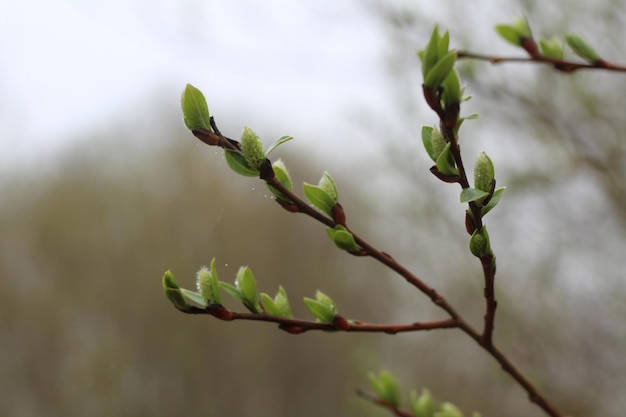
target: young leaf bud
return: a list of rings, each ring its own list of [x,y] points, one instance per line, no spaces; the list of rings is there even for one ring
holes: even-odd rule
[[[439,172],[446,175],[456,175],[459,173],[454,158],[450,149],[450,144],[446,144],[442,152],[439,156],[436,161],[436,166]]]
[[[466,188],[461,191],[460,196],[460,203],[467,203],[480,200],[487,196],[488,192],[480,190],[473,188]]]
[[[387,371],[382,370],[378,376],[371,372],[368,375],[369,380],[379,399],[396,408],[400,406],[400,392],[399,387],[394,377]]]
[[[434,406],[432,397],[430,393],[427,389],[423,389],[420,396],[417,395],[417,392],[411,390],[410,397],[411,407],[415,417],[433,417],[434,411]]]
[[[565,37],[566,43],[568,44],[575,54],[593,64],[601,60],[600,55],[592,48],[590,44],[586,42],[583,38],[578,35],[569,33]]]
[[[211,131],[210,116],[206,100],[202,92],[190,84],[188,84],[182,94],[181,104],[185,124],[189,130],[197,129],[205,129]]]
[[[286,292],[282,286],[279,286],[279,289],[273,300],[269,295],[263,293],[261,294],[263,307],[267,314],[287,318],[293,318]]]
[[[444,402],[441,406],[441,410],[435,414],[438,417],[463,417],[463,414],[460,409],[459,409],[454,405],[448,402]]]
[[[532,39],[532,34],[530,28],[526,19],[522,17],[517,17],[519,18],[514,19],[513,23],[509,25],[501,24],[495,26],[495,30],[503,39],[512,44],[519,47],[522,46],[522,42],[526,39]]]
[[[279,286],[279,289],[277,293],[274,298],[274,302],[276,306],[280,312],[282,317],[289,318],[293,317],[291,310],[289,301],[286,292],[282,286]]]
[[[316,318],[318,322],[326,324],[333,324],[336,313],[337,315],[336,307],[332,301],[332,299],[330,304],[326,299],[320,297],[321,292],[319,290],[315,300],[310,298],[304,297],[303,302],[304,300],[305,305],[311,314]]]
[[[280,138],[271,145],[270,146],[265,152],[265,157],[267,158],[272,151],[282,144],[288,141],[293,139],[293,137],[291,136],[283,136]]]
[[[552,37],[551,39],[539,39],[539,45],[541,53],[546,57],[556,59],[563,59],[564,53],[562,44],[564,43],[556,37]]]
[[[472,254],[478,258],[482,258],[486,256],[493,255],[490,245],[489,235],[485,226],[483,226],[480,230],[475,230],[470,239],[469,243],[469,247]]]
[[[219,282],[215,265],[215,258],[213,258],[211,262],[211,268],[202,267],[197,273],[197,286],[198,290],[207,304],[221,304],[221,298],[219,290]]]
[[[483,217],[490,211],[498,204],[505,189],[505,187],[502,187],[495,190],[491,198],[488,203],[484,205],[481,209],[481,217]]]
[[[350,252],[357,252],[362,249],[356,242],[353,235],[342,225],[336,225],[335,228],[327,228],[326,230],[328,235],[333,241],[337,247],[343,250]]]
[[[263,147],[258,136],[253,130],[248,127],[244,127],[241,138],[241,144],[243,156],[250,167],[258,171],[261,165],[266,159]]]
[[[443,90],[442,99],[444,106],[454,103],[460,103],[462,98],[462,90],[460,86],[460,81],[456,70],[453,68],[443,82],[442,85]]]
[[[240,267],[239,271],[238,271],[235,283],[238,290],[241,296],[243,304],[253,313],[261,313],[262,311],[259,304],[259,296],[257,291],[256,282],[251,270],[247,267]]]
[[[526,18],[524,17],[516,17],[513,21],[512,26],[519,34],[521,36],[528,39],[532,39],[532,33],[530,27]]]
[[[258,169],[253,169],[249,164],[243,154],[239,151],[232,150],[226,149],[224,154],[227,163],[230,168],[236,173],[243,176],[254,177],[259,176],[260,173]]]
[[[437,90],[438,88],[450,73],[452,71],[457,58],[457,54],[456,51],[451,51],[444,56],[440,58],[436,64],[430,69],[424,78],[424,85],[432,90]]]
[[[336,200],[326,191],[319,186],[312,185],[305,182],[303,185],[303,191],[306,197],[312,205],[324,213],[331,217],[332,217],[332,210],[335,204],[336,204]]]
[[[440,130],[436,128],[433,128],[431,136],[431,141],[433,161],[436,162],[443,152],[447,144]]]
[[[434,155],[432,141],[432,133],[435,128],[428,126],[422,126],[421,133],[422,142],[426,151],[430,158],[434,161],[436,160],[436,156]]]
[[[339,312],[338,311],[335,302],[327,295],[318,289],[316,292],[316,301],[323,305],[328,309],[335,315]]]
[[[162,281],[162,283],[165,295],[178,309],[183,310],[188,310],[190,307],[182,293],[181,290],[176,281],[173,274],[169,270],[165,272]]]
[[[279,159],[271,165],[272,166],[276,180],[286,188],[290,191],[293,191],[293,184],[286,167],[282,160]],[[277,199],[287,203],[293,203],[288,197],[284,195],[280,192],[269,185],[267,186]]]
[[[494,166],[491,160],[484,151],[479,154],[474,167],[474,188],[487,192],[490,192],[493,180],[495,176],[495,171]]]
[[[338,201],[338,191],[335,183],[333,179],[327,171],[325,171],[318,184],[319,188],[326,192],[327,194],[332,200],[336,204]]]
[[[431,36],[427,45],[420,57],[422,61],[422,74],[425,79],[426,75],[438,61],[441,56],[439,46],[441,38],[439,34],[439,30],[436,24],[431,34]]]

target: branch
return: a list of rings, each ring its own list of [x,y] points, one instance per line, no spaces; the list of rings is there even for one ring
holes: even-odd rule
[[[459,116],[459,103],[450,103],[444,108],[439,96],[440,92],[423,85],[423,93],[432,110],[439,116],[441,132],[445,140],[449,144],[458,172],[451,181],[441,180],[448,182],[456,182],[464,189],[470,188],[469,182],[461,153],[457,131]],[[484,293],[486,308],[482,338],[482,343],[486,346],[491,346],[495,317],[497,303],[495,299],[494,282],[496,269],[494,255],[490,253],[480,257],[485,284]],[[472,234],[476,231],[480,231],[484,226],[482,220],[481,207],[471,200],[468,204],[468,212],[466,216],[466,225],[468,234]],[[495,179],[491,183],[490,195],[486,198],[491,198],[495,189]],[[436,167],[431,168],[431,172],[438,172]]]
[[[329,324],[320,322],[275,316],[262,313],[262,314],[234,312],[229,310],[221,305],[210,305],[205,308],[192,306],[187,310],[179,309],[183,313],[189,314],[210,315],[224,321],[244,320],[269,322],[278,324],[279,328],[291,334],[300,334],[310,330],[357,332],[362,332],[395,334],[405,332],[424,331],[428,330],[456,328],[457,324],[455,320],[451,319],[428,322],[418,322],[402,324],[374,324],[356,320],[347,320],[344,316],[337,315],[333,323]]]
[[[337,316],[334,324],[326,324],[301,320],[283,318],[262,314],[240,313],[232,312],[221,306],[210,306],[205,309],[193,307],[183,312],[190,314],[208,314],[224,320],[253,320],[279,323],[279,327],[288,332],[297,334],[310,330],[378,332],[395,334],[399,332],[451,328],[458,327],[493,357],[510,376],[528,392],[530,401],[536,404],[552,417],[563,417],[562,413],[553,406],[548,401],[529,381],[506,356],[494,346],[491,339],[496,305],[493,288],[493,282],[495,275],[495,260],[493,256],[481,258],[485,277],[485,293],[486,303],[485,326],[482,334],[468,324],[456,310],[435,290],[385,252],[378,250],[358,235],[348,229],[362,250],[354,255],[370,256],[390,268],[423,293],[436,305],[448,313],[450,320],[437,322],[404,324],[400,325],[377,325],[359,322],[350,322],[341,316]],[[303,213],[331,228],[339,224],[345,225],[345,214],[342,209],[337,211],[336,219],[331,219],[316,210],[285,187],[276,179],[270,161],[266,160],[260,171],[260,178],[270,186],[281,192],[290,202],[276,200],[286,211]],[[460,172],[459,178],[455,182],[459,182],[463,188],[469,187],[454,130],[458,116],[458,109],[444,111],[441,107],[433,108],[441,118],[442,132],[454,145],[453,153]],[[203,129],[192,129],[193,134],[206,144],[232,150],[241,150],[239,142],[225,137],[220,133],[211,116],[211,126],[214,132]],[[470,203],[470,210],[475,213],[473,226],[477,229],[483,225],[480,219],[480,208]],[[381,405],[387,407],[399,416],[411,416],[401,409],[391,408],[387,403],[375,401]],[[424,89],[426,98],[432,108],[433,102],[428,100],[428,91]]]
[[[586,69],[598,70],[598,69],[616,72],[626,72],[626,66],[614,64],[604,60],[599,60],[594,63],[584,63],[552,58],[536,53],[528,57],[510,57],[482,54],[460,50],[456,52],[458,58],[473,59],[485,61],[495,64],[516,62],[521,63],[536,63],[549,65],[559,71],[566,73],[571,73],[577,70]]]
[[[355,392],[358,396],[367,400],[392,412],[395,416],[402,417],[415,417],[413,413],[409,411],[395,406],[384,401],[373,395],[359,389]]]

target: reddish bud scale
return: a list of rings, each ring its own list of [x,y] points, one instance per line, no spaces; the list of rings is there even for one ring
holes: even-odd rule
[[[277,199],[274,200],[286,210],[293,213],[296,213],[300,211],[297,205],[296,205],[292,203],[286,202],[277,198]]]
[[[469,211],[466,211],[465,224],[467,233],[471,235],[476,229],[475,225]]]
[[[338,203],[333,206],[332,211],[332,217],[335,224],[341,225],[345,227],[346,227],[346,216],[344,211],[340,203]]]
[[[266,181],[271,181],[275,178],[275,174],[270,160],[269,159],[265,159],[263,163],[261,165],[259,169],[260,173],[259,178]]]
[[[233,315],[231,311],[220,305],[208,305],[207,309],[211,315],[221,320],[226,321],[232,321],[233,319]]]
[[[204,143],[210,146],[217,146],[220,141],[220,136],[206,129],[199,128],[192,130],[193,135]]]
[[[348,331],[350,328],[350,324],[346,318],[340,315],[336,315],[334,318],[333,322],[333,326],[338,330],[344,331]]]
[[[303,333],[307,330],[299,326],[287,325],[282,325],[282,324],[278,327],[282,330],[290,334],[294,334],[295,335]]]
[[[530,57],[534,58],[538,58],[542,56],[539,52],[538,47],[534,40],[532,38],[522,37],[520,41],[520,46],[528,53]]]

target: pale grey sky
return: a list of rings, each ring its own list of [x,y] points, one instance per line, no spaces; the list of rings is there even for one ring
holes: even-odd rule
[[[0,6],[0,91],[0,165],[5,168],[16,165],[37,163],[91,127],[105,126],[156,96],[177,101],[185,83],[192,82],[207,94],[210,106],[226,113],[234,109],[250,116],[252,126],[264,118],[277,117],[295,127],[319,123],[338,124],[351,106],[382,107],[381,100],[386,100],[381,49],[383,38],[379,25],[360,1],[313,0],[298,2],[279,0],[260,2],[249,0],[234,1],[118,0],[99,2],[83,0],[24,0],[17,2],[3,2]]]

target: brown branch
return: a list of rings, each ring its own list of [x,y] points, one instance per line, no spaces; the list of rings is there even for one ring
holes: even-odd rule
[[[511,57],[482,54],[461,50],[456,52],[459,59],[473,59],[486,61],[493,64],[508,63],[536,63],[550,65],[557,70],[566,73],[571,73],[577,70],[585,69],[598,70],[598,69],[616,72],[626,72],[626,66],[611,63],[604,60],[600,60],[594,63],[583,63],[560,59],[552,58],[536,53],[528,57]]]
[[[400,408],[388,403],[373,395],[359,389],[355,392],[359,397],[363,398],[371,402],[392,412],[395,416],[402,417],[414,417],[413,413],[407,410]]]
[[[232,312],[221,306],[210,306],[205,309],[194,307],[183,312],[190,314],[209,314],[224,320],[247,320],[266,321],[278,323],[281,329],[296,334],[309,330],[382,332],[394,334],[403,331],[427,330],[456,327],[463,331],[494,358],[501,366],[527,393],[531,402],[536,404],[552,417],[564,417],[562,413],[552,405],[506,356],[499,351],[492,342],[493,323],[495,316],[496,303],[493,288],[493,280],[495,276],[495,257],[482,258],[485,281],[485,296],[486,300],[485,327],[482,334],[466,322],[462,317],[441,295],[388,254],[375,248],[348,228],[357,243],[363,250],[363,254],[370,256],[390,268],[431,299],[431,301],[449,314],[451,320],[426,323],[413,323],[402,325],[376,325],[359,322],[350,322],[341,316],[337,316],[334,324],[325,324],[301,320],[280,318],[263,314],[239,313]],[[335,221],[322,214],[285,187],[274,177],[270,161],[268,159],[261,169],[261,179],[288,198],[290,202],[275,200],[289,212],[301,212],[315,219],[329,227],[335,227]],[[454,140],[456,149],[453,153],[458,167],[463,167],[458,141],[454,135],[454,127],[458,118],[458,107],[449,112],[438,107],[433,108],[441,118],[442,132],[449,140]],[[240,150],[239,143],[220,134],[212,119],[213,132],[193,130],[193,133],[203,142],[213,146],[219,146],[225,149]],[[480,209],[475,204],[470,203],[475,229],[482,227]],[[460,173],[458,182],[463,187],[470,187],[464,169],[459,169]],[[434,106],[437,101],[430,100],[426,102]],[[403,410],[390,408],[394,412],[404,412]],[[395,414],[403,417],[412,414]],[[425,89],[425,95],[433,92],[429,92]]]
[[[456,321],[452,319],[448,319],[439,321],[406,323],[402,324],[377,324],[369,323],[357,320],[348,320],[344,317],[340,315],[336,316],[334,322],[330,324],[313,321],[275,316],[263,313],[253,313],[237,312],[231,311],[221,305],[210,305],[204,308],[191,306],[188,310],[179,310],[187,314],[210,315],[224,321],[244,320],[269,322],[278,324],[281,329],[293,334],[300,334],[311,330],[378,333],[395,334],[404,332],[425,331],[439,329],[448,329],[457,327]]]
[[[483,270],[483,275],[485,279],[484,295],[486,306],[484,318],[484,326],[482,336],[483,345],[488,346],[492,345],[493,334],[495,318],[495,314],[497,306],[497,302],[495,298],[495,288],[494,284],[495,278],[495,259],[493,255],[488,255],[480,259]]]

